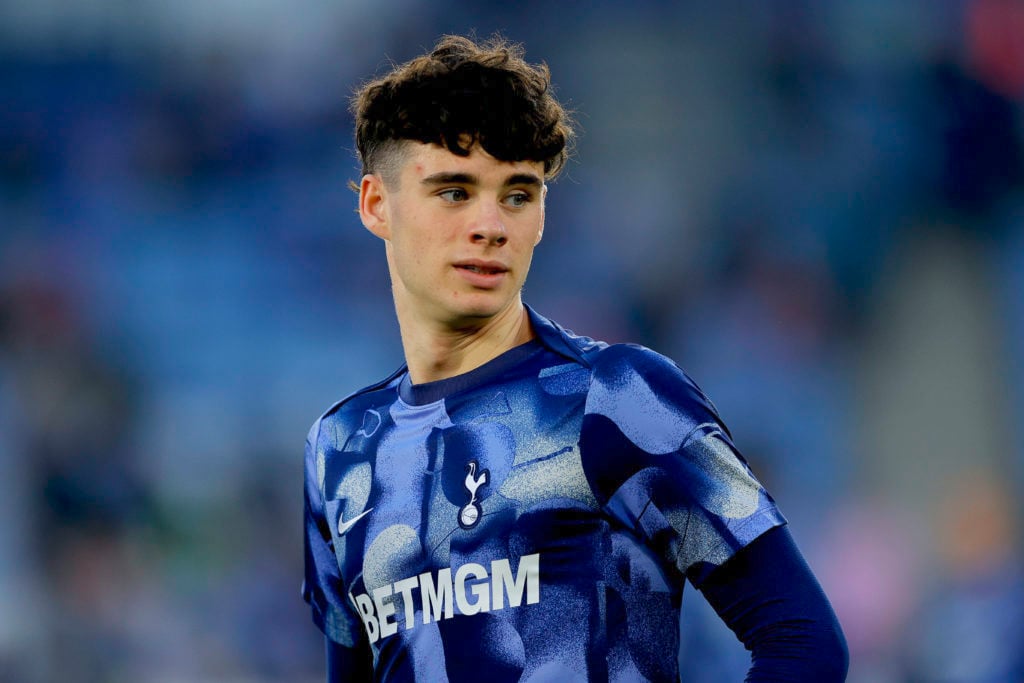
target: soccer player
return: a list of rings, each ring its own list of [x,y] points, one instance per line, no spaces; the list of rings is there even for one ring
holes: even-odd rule
[[[329,681],[678,681],[678,619],[685,580],[695,585],[753,655],[748,681],[844,681],[848,658],[842,633],[827,599],[795,545],[773,500],[754,477],[708,398],[673,361],[638,345],[610,345],[571,333],[522,303],[521,293],[533,252],[543,235],[547,184],[563,166],[572,132],[568,116],[552,95],[547,67],[527,64],[519,48],[496,38],[482,44],[449,35],[430,52],[365,85],[354,99],[357,147],[363,166],[358,202],[362,223],[384,243],[406,364],[387,378],[340,401],[315,422],[307,439],[305,461],[305,598],[326,638]]]

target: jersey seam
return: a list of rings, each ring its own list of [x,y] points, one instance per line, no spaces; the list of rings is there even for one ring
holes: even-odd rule
[[[344,397],[333,404],[322,414],[320,419],[323,420],[338,410],[346,403],[359,396],[381,389],[393,381],[407,370],[407,366],[404,364],[385,378],[377,382],[357,390]]]
[[[762,530],[762,534],[773,528],[789,524],[778,511],[768,508],[752,514],[741,524],[734,529],[733,537],[737,536],[739,532],[756,522],[767,520],[774,523]],[[690,566],[699,562],[711,563],[705,558],[713,556],[721,547],[729,545],[728,539],[723,538],[702,557],[695,560]],[[717,565],[715,569],[720,568],[740,550],[748,545],[762,535],[758,535],[733,551],[723,562]],[[711,572],[701,580],[701,585],[706,581]]]

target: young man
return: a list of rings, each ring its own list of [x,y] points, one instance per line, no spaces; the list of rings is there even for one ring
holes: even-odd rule
[[[673,362],[641,346],[606,344],[572,334],[524,305],[520,293],[544,226],[545,183],[562,169],[572,133],[566,114],[551,94],[547,69],[526,64],[517,48],[496,40],[480,45],[459,37],[445,37],[433,51],[362,87],[354,101],[358,148],[363,165],[358,208],[365,227],[383,240],[407,365],[387,378],[340,401],[313,425],[306,444],[305,481],[306,571],[303,594],[326,637],[329,681],[678,681],[678,618],[685,578],[695,585],[753,654],[749,680],[838,681],[845,679],[848,654],[832,609],[784,526],[784,518],[739,455],[709,399]]]

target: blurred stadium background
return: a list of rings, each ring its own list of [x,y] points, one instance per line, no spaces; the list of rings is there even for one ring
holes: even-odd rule
[[[301,458],[307,426],[333,401],[401,364],[381,246],[360,227],[346,180],[357,178],[346,98],[361,80],[429,47],[440,33],[500,30],[551,66],[559,95],[577,114],[583,130],[575,160],[549,193],[548,228],[525,297],[568,327],[608,340],[637,340],[672,356],[710,392],[756,472],[774,493],[840,615],[852,652],[851,682],[1024,681],[1024,576],[1020,565],[1024,437],[1024,7],[1018,0],[773,0],[762,2],[507,3],[394,0],[93,0],[0,2],[0,680],[21,683],[322,681],[321,640],[301,599]],[[740,681],[746,654],[691,589],[684,611],[684,682]]]

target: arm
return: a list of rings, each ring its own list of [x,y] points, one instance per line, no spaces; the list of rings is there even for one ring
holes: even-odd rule
[[[328,683],[359,682],[373,680],[373,660],[369,645],[358,619],[345,604],[345,590],[334,548],[333,535],[326,513],[319,472],[325,471],[317,460],[325,456],[318,453],[319,419],[310,431],[305,448],[304,539],[304,555],[305,573],[302,589],[303,599],[310,605],[314,622],[325,635],[325,648]]]
[[[327,671],[327,683],[352,683],[372,681],[373,677],[372,655],[363,642],[362,647],[348,648],[336,643],[329,638],[325,638]]]
[[[783,526],[771,529],[756,539],[711,573],[699,588],[713,608],[752,654],[752,666],[746,678],[748,683],[763,681],[815,681],[823,683],[845,681],[848,665],[848,651],[840,626],[828,600],[801,554],[787,528]]]
[[[588,452],[584,465],[595,496],[612,517],[643,539],[644,544],[685,576],[703,592],[714,609],[753,654],[753,666],[746,681],[844,681],[848,656],[841,632],[827,600],[789,535],[783,515],[741,456],[710,400],[678,366],[656,353],[634,347],[612,345],[596,358],[584,420],[586,440],[581,438],[581,452]]]

